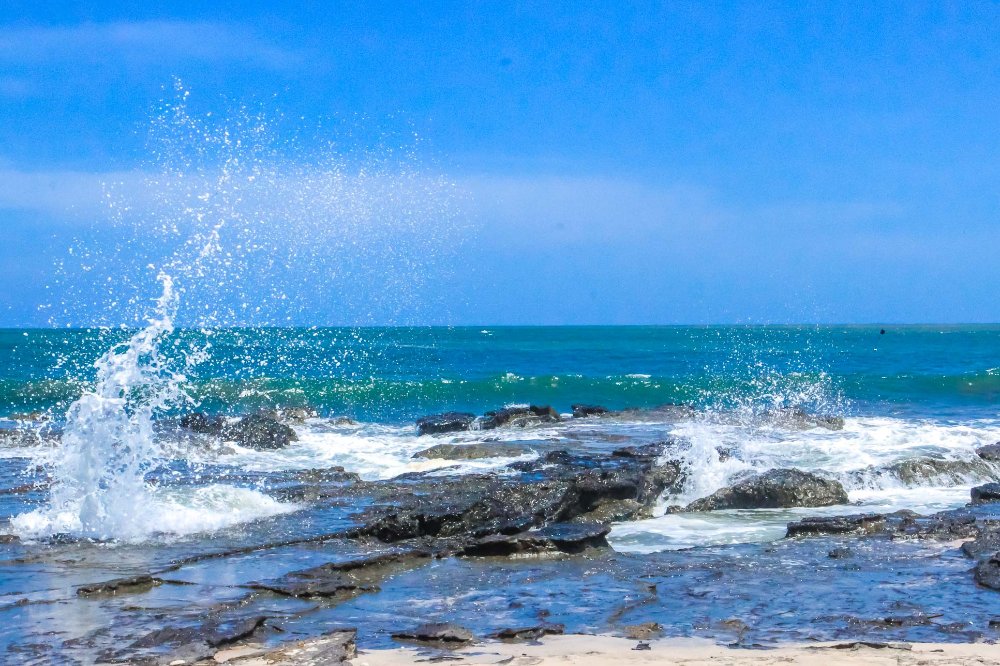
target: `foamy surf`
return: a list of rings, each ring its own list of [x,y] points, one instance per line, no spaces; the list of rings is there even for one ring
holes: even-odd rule
[[[112,534],[107,537],[122,542],[138,542],[161,536],[182,536],[215,532],[240,524],[296,511],[301,507],[292,503],[283,503],[255,490],[218,484],[194,488],[149,488],[141,504],[131,511],[116,517]],[[80,506],[72,505],[58,507],[45,507],[14,517],[10,523],[14,531],[23,539],[30,540],[58,534],[93,536],[93,530],[82,524]]]

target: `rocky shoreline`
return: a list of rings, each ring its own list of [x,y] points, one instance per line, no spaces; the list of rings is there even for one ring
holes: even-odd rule
[[[101,603],[120,616],[138,615],[145,618],[125,634],[96,632],[72,645],[106,663],[188,664],[193,663],[342,663],[354,658],[355,638],[351,617],[367,622],[363,608],[378,608],[378,639],[450,649],[491,641],[530,641],[565,632],[594,629],[578,614],[556,608],[583,592],[604,627],[637,641],[703,629],[743,647],[756,645],[754,622],[770,627],[759,610],[718,618],[685,618],[674,628],[671,606],[711,609],[716,595],[719,607],[744,608],[744,598],[761,600],[792,571],[822,571],[824,583],[796,582],[801,589],[821,590],[853,577],[861,595],[865,576],[887,579],[896,566],[911,567],[922,578],[945,566],[951,591],[979,590],[970,604],[1000,587],[1000,483],[976,486],[967,507],[923,516],[907,511],[807,518],[789,523],[786,538],[776,544],[643,556],[615,554],[606,539],[612,524],[651,517],[663,495],[677,495],[691,472],[683,455],[689,443],[679,439],[587,449],[553,449],[526,460],[526,446],[504,441],[455,442],[441,435],[470,429],[533,428],[561,422],[563,417],[547,406],[497,410],[479,418],[449,413],[418,420],[430,445],[414,458],[461,461],[495,457],[516,459],[490,472],[456,474],[445,468],[370,482],[340,467],[292,472],[272,477],[265,489],[273,498],[309,508],[308,515],[335,515],[343,527],[246,542],[172,558],[122,577],[78,582],[72,592],[83,603]],[[776,469],[743,477],[708,496],[667,511],[685,513],[847,505],[847,494],[839,481],[799,469]],[[897,613],[878,616],[844,614],[825,635],[953,638],[958,642],[993,639],[1000,622],[985,605],[967,623],[941,623],[931,610],[900,604]],[[289,445],[295,435],[286,415],[256,414],[234,422],[205,415],[188,415],[178,426],[197,436],[228,438],[264,451]],[[220,601],[204,613],[181,612],[146,618],[143,599],[206,585],[199,572],[221,562],[245,566],[248,572],[227,583]],[[485,615],[471,622],[447,619],[455,612],[429,612],[426,623],[385,613],[394,605],[419,602],[422,588],[428,593],[482,596],[476,607]],[[287,629],[298,613],[329,614],[338,630],[319,638],[299,638]],[[960,474],[955,461],[927,458],[899,466],[897,474]],[[837,421],[795,412],[780,417],[798,427],[837,428]],[[998,478],[996,446],[989,446],[968,464]],[[572,420],[614,419],[614,412],[595,406],[574,405]],[[556,580],[559,594],[546,602],[540,580]],[[40,557],[7,535],[17,558]],[[27,609],[51,601],[27,596],[16,602]],[[70,547],[73,540],[55,538],[51,545]],[[738,589],[739,576],[749,576],[747,589]],[[805,631],[810,617],[799,617],[799,632]],[[683,417],[684,406],[666,406]],[[965,574],[955,558],[965,558]],[[139,634],[137,626],[156,627]],[[941,601],[929,594],[930,607]]]

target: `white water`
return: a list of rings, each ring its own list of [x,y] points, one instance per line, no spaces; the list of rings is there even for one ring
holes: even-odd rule
[[[12,518],[13,529],[26,539],[54,534],[69,534],[98,539],[138,540],[156,533],[182,534],[217,529],[239,522],[294,510],[295,505],[282,505],[254,490],[218,486],[180,491],[162,489],[149,483],[147,476],[166,461],[152,429],[155,413],[181,401],[184,375],[163,358],[160,347],[165,337],[173,331],[173,320],[179,303],[172,277],[162,272],[158,277],[164,289],[146,326],[124,343],[113,347],[95,363],[98,372],[95,389],[85,392],[69,409],[61,444],[50,457],[53,482],[48,506]],[[182,359],[186,366],[197,362],[197,355]]]

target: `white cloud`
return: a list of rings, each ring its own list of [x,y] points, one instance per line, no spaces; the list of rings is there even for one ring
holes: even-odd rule
[[[89,23],[66,26],[0,26],[0,63],[20,68],[33,63],[104,61],[108,59],[161,63],[167,61],[203,60],[212,62],[233,61],[265,68],[283,69],[299,65],[304,59],[301,53],[277,46],[244,27],[210,22],[157,21]]]

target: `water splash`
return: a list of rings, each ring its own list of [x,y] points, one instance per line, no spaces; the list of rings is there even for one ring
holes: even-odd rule
[[[67,411],[61,447],[49,452],[52,484],[49,506],[13,518],[13,528],[29,538],[62,532],[97,539],[138,540],[160,531],[187,533],[296,509],[253,490],[213,486],[214,490],[192,489],[188,496],[150,483],[150,474],[162,469],[170,456],[154,429],[156,418],[193,402],[184,388],[190,374],[208,357],[216,327],[286,323],[323,307],[360,302],[410,302],[429,262],[438,257],[436,240],[426,241],[422,224],[435,212],[439,222],[451,220],[450,194],[440,181],[390,159],[369,159],[357,167],[329,144],[312,154],[278,130],[283,118],[242,107],[220,117],[210,111],[196,115],[189,106],[190,93],[177,83],[176,94],[153,119],[150,145],[153,161],[137,181],[112,184],[108,190],[111,228],[120,234],[114,244],[100,234],[98,242],[78,243],[72,250],[92,292],[69,292],[68,301],[104,312],[104,323],[140,321],[126,341],[115,344],[95,364],[96,380]],[[341,272],[353,280],[373,273],[382,278],[360,283],[381,292],[353,290],[349,299],[330,285],[344,285]],[[142,314],[151,273],[162,287],[150,314]],[[185,344],[175,326],[200,326],[202,342]],[[247,367],[264,363],[247,352]],[[417,259],[399,260],[416,251]]]

